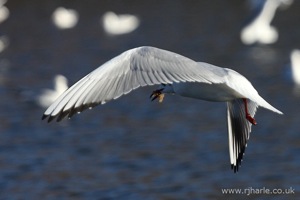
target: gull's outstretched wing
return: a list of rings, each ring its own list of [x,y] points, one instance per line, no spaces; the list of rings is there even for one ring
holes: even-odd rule
[[[48,122],[57,117],[57,122],[67,116],[70,117],[76,113],[117,98],[141,86],[160,84],[170,84],[174,82],[202,82],[210,84],[213,83],[224,83],[223,77],[227,72],[221,68],[215,67],[209,64],[203,63],[198,63],[190,59],[175,53],[168,51],[152,47],[141,47],[129,50],[110,60],[81,79],[60,96],[45,112],[42,119],[49,117]]]
[[[251,130],[251,124],[246,118],[244,103],[242,99],[237,99],[227,102],[227,120],[228,128],[229,146],[230,160],[232,169],[236,172],[241,164],[247,143],[249,139]],[[248,109],[249,114],[254,118],[258,105],[254,102],[248,99],[247,101]]]

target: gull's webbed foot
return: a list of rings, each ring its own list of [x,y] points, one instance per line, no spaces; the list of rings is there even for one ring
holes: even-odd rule
[[[150,94],[151,101],[153,101],[158,98],[159,102],[161,103],[163,100],[164,96],[163,92],[162,94],[163,89],[160,89],[153,91],[151,95]]]
[[[249,114],[248,110],[247,99],[243,98],[245,108],[246,118],[251,124],[256,125],[257,123],[255,119]]]
[[[251,123],[254,125],[258,124],[257,123],[256,121],[252,116],[251,118],[250,114],[246,114],[246,119]]]

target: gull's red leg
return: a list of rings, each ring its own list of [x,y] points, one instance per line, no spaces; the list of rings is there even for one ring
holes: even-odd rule
[[[243,98],[244,105],[245,107],[246,119],[251,123],[254,125],[258,124],[257,123],[255,119],[249,114],[248,109],[247,99],[245,98]]]

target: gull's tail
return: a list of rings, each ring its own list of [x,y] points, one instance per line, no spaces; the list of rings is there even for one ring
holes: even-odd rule
[[[254,101],[260,106],[272,111],[277,113],[279,114],[283,114],[283,113],[271,105],[260,96],[258,94],[255,99],[249,98],[253,101]]]

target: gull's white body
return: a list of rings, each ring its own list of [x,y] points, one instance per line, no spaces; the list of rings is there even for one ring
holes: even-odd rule
[[[229,148],[231,164],[235,171],[238,169],[251,131],[251,123],[246,119],[243,98],[248,100],[249,115],[254,116],[258,106],[261,106],[272,111],[283,114],[264,100],[257,92],[249,81],[245,77],[230,69],[218,67],[207,63],[197,62],[175,53],[168,51],[152,47],[140,47],[127,51],[107,62],[84,77],[76,83],[60,96],[44,113],[43,119],[49,117],[48,122],[57,117],[58,121],[67,116],[71,117],[73,114],[117,98],[141,86],[154,85],[160,85],[163,93],[174,93],[182,96],[211,101],[220,101],[227,102],[227,116],[229,139]]]

